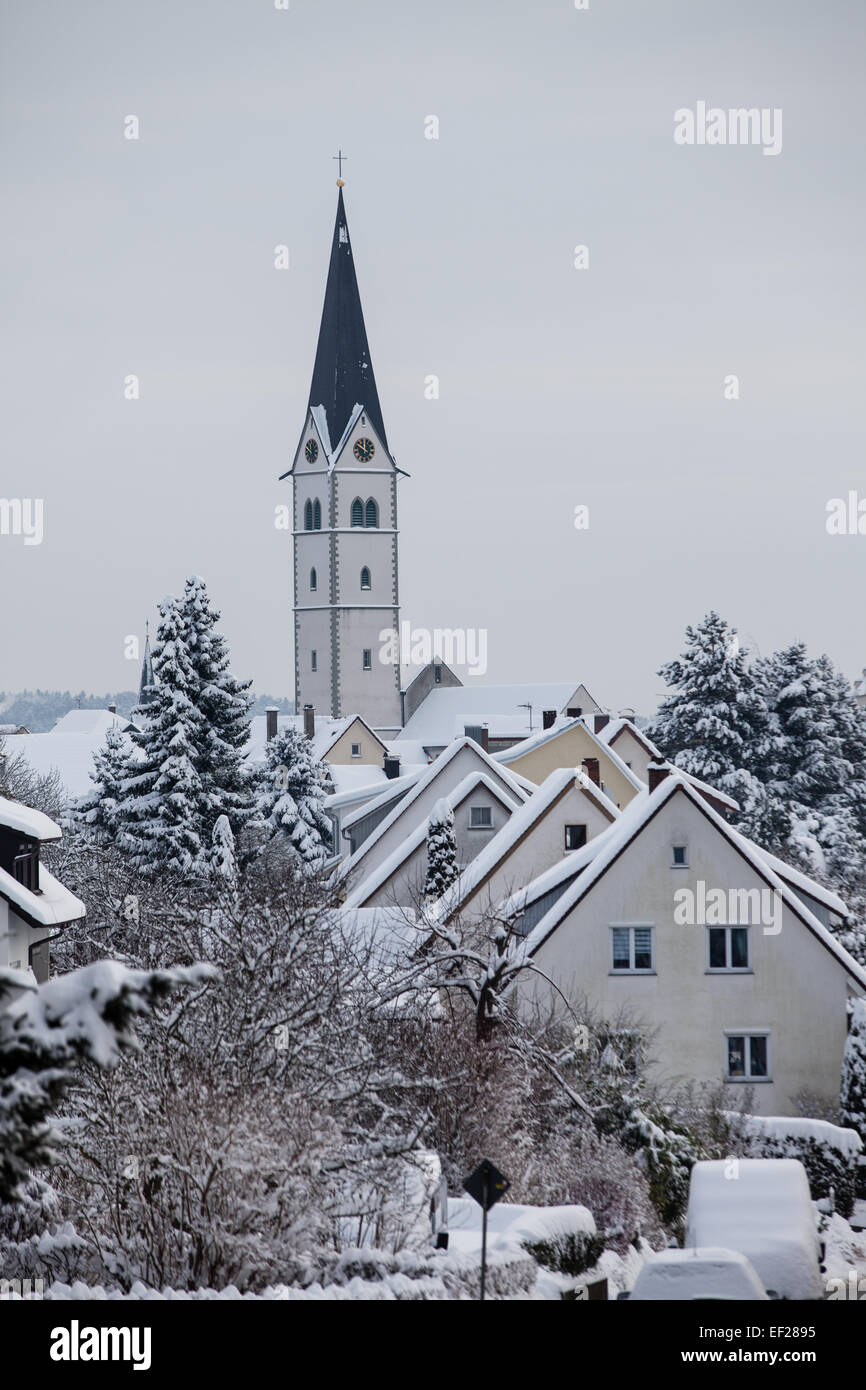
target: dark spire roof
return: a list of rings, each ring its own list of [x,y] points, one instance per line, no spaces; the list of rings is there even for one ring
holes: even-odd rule
[[[151,702],[155,697],[154,688],[155,684],[149,635],[149,630],[146,637],[139,692],[139,704],[144,705]]]
[[[356,403],[362,404],[385,448],[387,443],[365,328],[342,192],[340,187],[323,311],[308,406],[321,406],[325,408],[331,447],[335,448],[341,438]]]

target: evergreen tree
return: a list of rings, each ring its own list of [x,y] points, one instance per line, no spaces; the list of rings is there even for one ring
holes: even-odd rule
[[[142,726],[130,734],[133,746],[120,786],[113,817],[118,846],[130,854],[136,864],[145,869],[162,867],[185,875],[202,869],[202,827],[209,803],[199,770],[200,752],[206,741],[204,718],[198,703],[199,687],[186,645],[186,626],[177,600],[169,596],[160,606],[160,621],[153,661],[156,682],[150,702],[135,712]]]
[[[768,806],[765,792],[753,766],[760,737],[766,732],[768,716],[766,704],[736,639],[736,631],[712,610],[696,627],[686,628],[686,649],[679,658],[663,665],[659,673],[671,689],[645,732],[673,763],[737,799],[743,811],[744,823],[753,828],[772,818],[778,808]]]
[[[221,815],[216,821],[212,836],[211,868],[214,873],[228,888],[233,889],[237,883],[237,869],[234,837],[227,815]]]
[[[855,1129],[861,1136],[866,1146],[866,1000],[855,998],[843,1058],[840,1104],[841,1124]]]
[[[215,630],[221,614],[212,608],[204,580],[195,575],[187,579],[180,611],[193,679],[197,690],[196,705],[203,722],[203,738],[197,750],[197,764],[203,795],[200,835],[203,844],[211,844],[216,820],[226,814],[235,838],[255,813],[252,791],[243,769],[243,755],[249,737],[250,681],[240,682],[230,673],[227,640]]]
[[[324,809],[324,798],[333,790],[329,770],[314,755],[310,741],[301,733],[291,727],[280,731],[266,746],[266,763],[257,776],[257,806],[260,814],[274,834],[286,839],[304,862],[313,865],[321,863],[330,852],[332,831],[331,821]]]
[[[108,729],[104,747],[94,754],[94,768],[89,774],[93,785],[92,789],[76,800],[70,808],[70,818],[74,823],[92,830],[102,839],[110,839],[114,837],[116,808],[120,797],[123,780],[128,774],[128,763],[130,752],[128,738],[115,726]]]
[[[454,829],[453,810],[443,797],[434,806],[428,822],[427,837],[427,867],[424,888],[424,897],[431,901],[437,900],[458,877],[457,850]]]

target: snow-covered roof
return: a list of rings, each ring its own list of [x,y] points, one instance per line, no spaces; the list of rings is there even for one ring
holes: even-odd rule
[[[529,710],[519,708],[525,704],[532,704],[533,723],[540,722],[543,709],[555,709],[558,714],[568,706],[579,687],[579,683],[560,683],[543,684],[485,685],[474,684],[456,687],[437,687],[430,692],[407,722],[395,743],[408,739],[417,740],[427,747],[446,746],[453,738],[463,734],[466,726],[488,725],[490,738],[505,737],[522,738],[530,733]]]
[[[662,756],[659,749],[637,725],[629,718],[623,716],[611,717],[606,725],[597,733],[602,742],[610,745],[624,732],[630,733],[645,749],[654,759]]]
[[[703,794],[724,805],[730,810],[735,812],[740,809],[738,801],[709,784],[669,762],[665,762],[665,765],[675,771],[681,778]]]
[[[618,754],[595,734],[589,722],[582,718],[561,719],[548,729],[538,731],[530,737],[495,755],[498,761],[507,765],[571,729],[579,726],[596,746],[611,762],[628,782],[638,791],[646,785]]]
[[[430,817],[425,817],[414,829],[371,873],[360,881],[352,892],[347,895],[344,906],[348,908],[359,907],[389,879],[395,872],[426,840]],[[513,813],[519,803],[508,796],[496,782],[484,772],[477,770],[467,774],[443,799],[452,811],[480,787],[484,787],[508,812]],[[343,862],[343,868],[346,873],[356,870],[361,854],[360,849],[352,858]]]
[[[351,714],[337,719],[321,715],[314,715],[314,736],[310,744],[315,758],[323,759],[356,720],[360,721],[380,746],[382,741],[358,714]],[[244,751],[244,758],[251,764],[265,761],[267,742],[267,715],[258,715],[251,718],[249,736]],[[277,722],[278,733],[289,729],[304,733],[304,714],[291,715],[278,715]],[[368,770],[377,764],[366,764]]]
[[[502,768],[472,739],[465,736],[456,739],[416,778],[410,788],[363,842],[351,857],[343,861],[342,874],[353,871],[370,850],[434,780],[438,778],[454,758],[465,748],[470,748],[489,769],[492,775],[502,780],[512,791],[517,804],[524,802],[528,794],[524,788],[507,770]],[[351,820],[357,818],[358,813],[347,821],[344,828],[348,828]],[[364,814],[371,809],[369,805],[363,808]]]
[[[61,839],[61,829],[54,821],[42,812],[26,806],[19,802],[0,797],[0,825],[30,838],[43,842]]]
[[[818,883],[803,872],[779,859],[766,850],[761,849],[762,856],[778,874],[795,888],[799,889],[826,906],[830,911],[844,919],[849,916],[849,910],[846,904],[838,895],[828,888]]]
[[[122,732],[129,727],[130,721],[123,716],[104,710],[75,710],[68,712],[49,732],[18,735],[6,751],[9,756],[22,755],[36,774],[44,776],[55,771],[70,797],[77,798],[92,790],[93,784],[90,774],[94,769],[93,756],[104,747],[108,730],[114,728]]]
[[[37,894],[26,888],[4,869],[0,868],[0,894],[12,907],[20,915],[38,926],[49,928],[62,926],[82,918],[86,915],[86,905],[67,889],[40,862],[39,869],[39,886],[41,891]]]
[[[133,723],[127,717],[106,709],[73,709],[57,720],[49,733],[52,738],[58,735],[79,734],[100,738],[99,747],[104,742],[109,729],[120,727],[123,731]]]
[[[742,854],[769,886],[779,892],[782,900],[835,957],[862,989],[866,989],[866,969],[860,966],[835,937],[813,914],[799,895],[775,870],[759,847],[734,830],[681,772],[672,770],[650,794],[646,788],[628,804],[613,827],[589,843],[599,848],[592,860],[533,929],[527,940],[528,953],[533,953],[602,876],[616,857],[672,796],[678,793],[686,795],[693,803]]]
[[[437,916],[443,920],[453,915],[504,860],[517,842],[536,825],[569,787],[576,786],[595,803],[601,811],[613,821],[621,814],[612,801],[578,768],[554,770],[523,805],[519,807],[441,897],[436,907]]]

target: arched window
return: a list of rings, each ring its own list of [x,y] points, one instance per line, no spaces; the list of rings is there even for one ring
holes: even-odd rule
[[[304,530],[313,530],[313,509],[311,500],[307,500],[304,509]]]
[[[364,507],[361,498],[357,498],[352,502],[351,515],[351,527],[359,527],[364,525]]]
[[[374,499],[371,498],[366,501],[365,518],[365,525],[368,527],[378,527],[378,506]]]
[[[362,568],[360,578],[360,586],[361,590],[371,590],[371,574],[369,568],[365,566]]]
[[[309,583],[310,591],[313,592],[317,590],[317,572],[314,566],[310,572],[310,579]]]
[[[316,530],[320,530],[322,525],[322,519],[321,504],[318,498],[314,500],[313,507],[313,524],[312,529]]]

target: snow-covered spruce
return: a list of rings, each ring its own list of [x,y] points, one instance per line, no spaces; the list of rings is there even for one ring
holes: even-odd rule
[[[429,901],[437,901],[458,876],[457,852],[453,812],[446,799],[440,798],[435,804],[429,817],[427,833],[427,864],[423,895]]]
[[[304,734],[291,727],[279,732],[267,745],[266,760],[257,777],[257,810],[273,833],[286,841],[305,864],[313,866],[321,863],[330,852],[332,828],[330,819],[324,809],[324,800],[332,789],[328,768],[315,757],[311,744]]]
[[[843,1057],[840,1104],[841,1123],[856,1130],[866,1146],[866,1000],[854,999],[850,1024]]]

